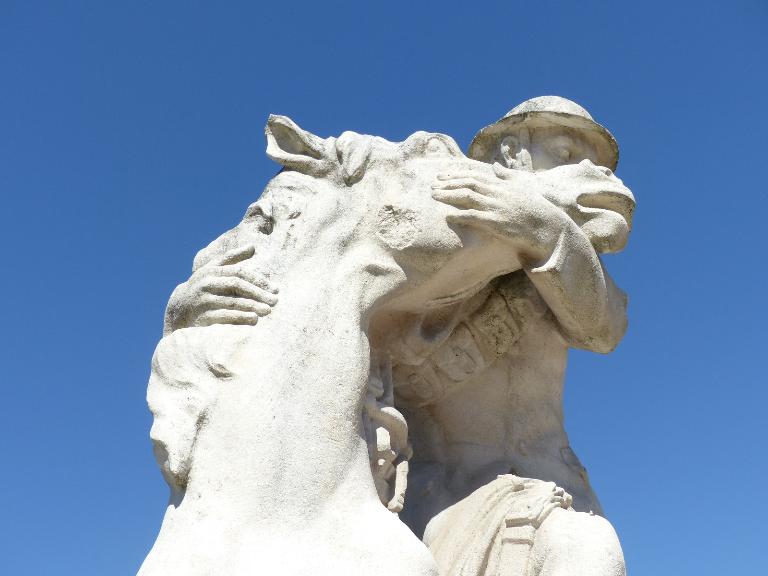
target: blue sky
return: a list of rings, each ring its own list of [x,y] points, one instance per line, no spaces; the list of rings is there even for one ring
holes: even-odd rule
[[[475,132],[527,97],[554,93],[577,100],[614,133],[622,149],[618,173],[639,200],[634,232],[626,252],[606,259],[612,274],[631,297],[629,333],[611,356],[573,353],[567,374],[566,416],[571,438],[621,539],[633,576],[756,574],[764,570],[768,507],[761,485],[767,474],[766,274],[767,184],[768,4],[763,0],[647,2],[224,2],[24,2],[0,1],[0,189],[4,206],[0,233],[4,250],[0,288],[3,416],[0,420],[0,573],[12,575],[94,575],[135,573],[157,532],[168,495],[148,445],[149,416],[144,397],[151,353],[160,336],[164,304],[173,287],[188,276],[194,252],[236,222],[277,168],[264,155],[263,126],[269,113],[286,114],[322,137],[352,130],[399,140],[419,129],[448,133],[465,148]]]

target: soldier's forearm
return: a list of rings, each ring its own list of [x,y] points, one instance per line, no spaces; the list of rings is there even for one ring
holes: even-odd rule
[[[605,271],[599,258],[585,234],[575,224],[564,230],[554,250],[546,262],[525,271],[556,317],[569,344],[573,346],[603,353],[609,352],[619,343],[626,329],[626,296],[613,282]]]

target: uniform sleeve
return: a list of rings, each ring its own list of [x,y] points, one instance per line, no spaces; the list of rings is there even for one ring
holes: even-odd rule
[[[616,286],[605,270],[599,257],[587,237],[576,224],[571,221],[562,232],[550,257],[542,264],[526,269],[526,273],[554,314],[569,345],[574,347],[607,354],[616,347],[625,333],[627,324],[626,315],[627,298],[624,292]]]

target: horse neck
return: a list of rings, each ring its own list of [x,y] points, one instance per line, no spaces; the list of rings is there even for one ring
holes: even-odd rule
[[[362,405],[370,371],[369,348],[363,325],[369,283],[360,269],[360,259],[347,254],[337,246],[321,246],[285,268],[279,277],[280,301],[271,314],[261,319],[255,327],[225,327],[233,333],[250,332],[237,356],[235,375],[220,384],[220,391],[199,434],[190,478],[182,506],[199,507],[201,502],[230,526],[235,518],[245,526],[268,526],[286,530],[313,514],[316,519],[330,509],[339,518],[360,509],[361,502],[379,504],[370,474],[367,446],[362,427]]]

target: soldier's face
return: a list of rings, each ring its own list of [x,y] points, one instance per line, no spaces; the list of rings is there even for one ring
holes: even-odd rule
[[[530,152],[534,171],[549,169],[568,164],[577,164],[583,160],[589,159],[595,162],[596,154],[594,147],[579,132],[563,127],[553,127],[549,128],[538,128],[532,131],[530,141]]]
[[[574,183],[573,189],[565,190],[552,188],[552,194],[545,196],[548,200],[565,211],[587,235],[597,251],[602,253],[620,251],[625,245],[630,228],[634,199],[631,193],[608,168],[594,165],[597,157],[594,146],[578,131],[562,127],[543,127],[530,130],[522,126],[502,139],[499,152],[499,160],[508,167],[519,170],[544,171],[575,164],[573,172],[568,172]],[[584,184],[593,181],[598,186],[594,189]],[[565,168],[560,168],[560,173],[565,174]],[[605,182],[606,188],[601,188]]]
[[[534,171],[545,170],[568,164],[577,164],[583,160],[588,159],[595,162],[597,156],[594,146],[578,131],[564,127],[539,127],[532,130],[525,128],[520,128],[501,139],[500,155],[506,165],[511,168]]]

